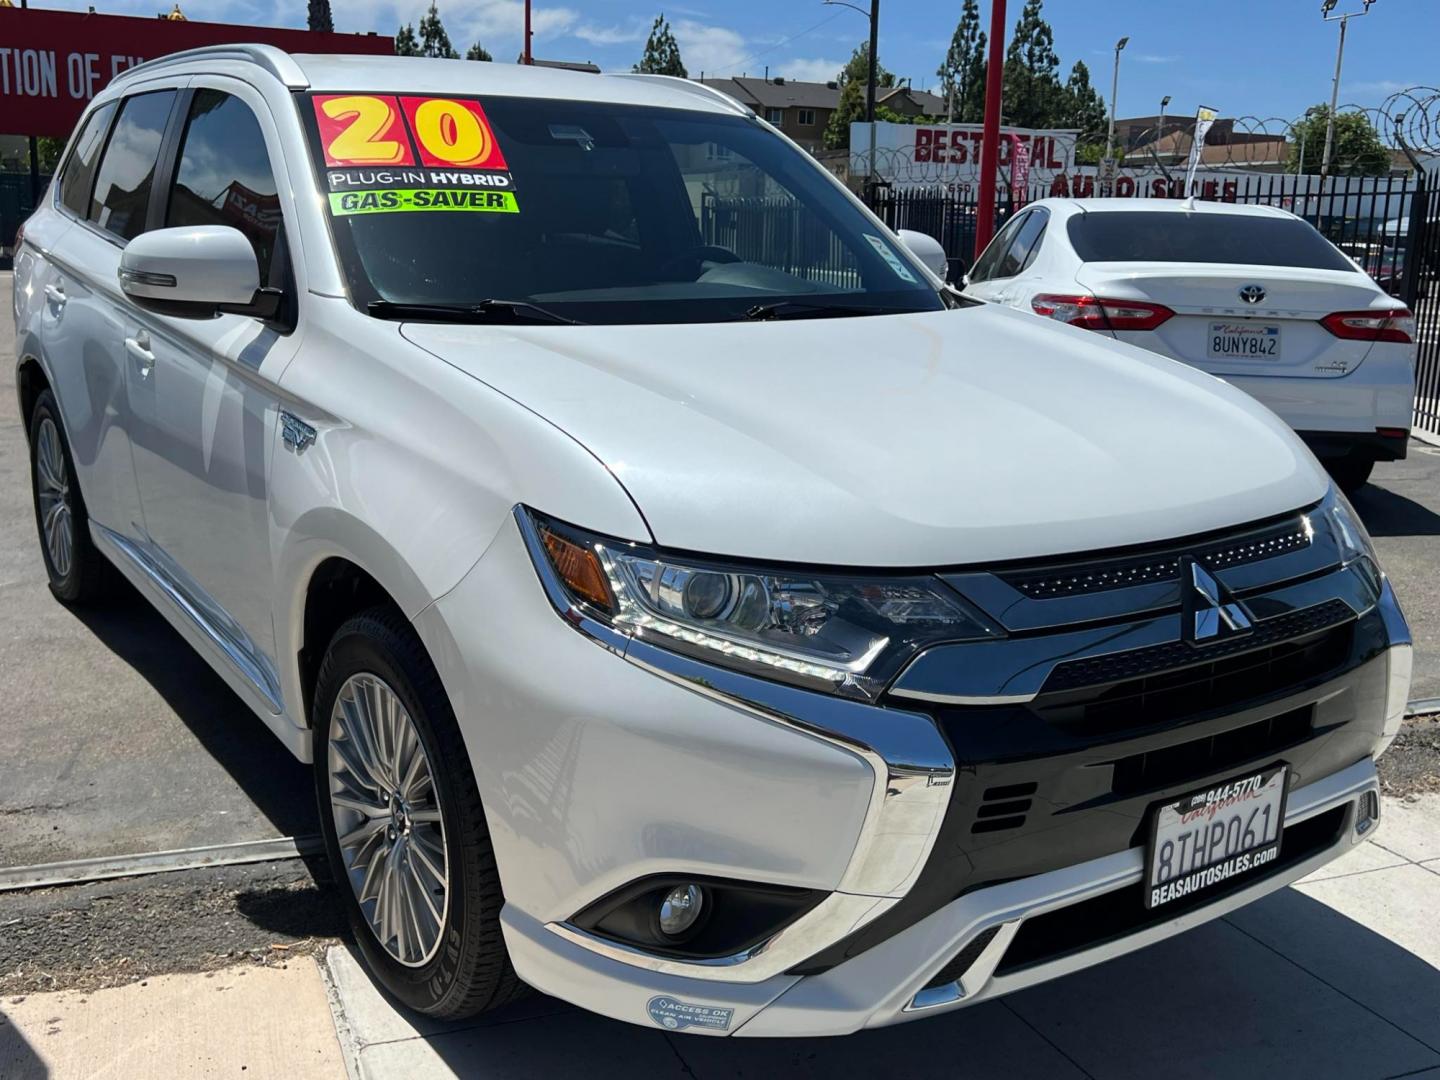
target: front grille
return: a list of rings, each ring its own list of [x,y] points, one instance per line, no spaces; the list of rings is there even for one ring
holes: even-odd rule
[[[1240,535],[1196,544],[1172,545],[1122,557],[1001,573],[1002,579],[1030,599],[1055,599],[1153,583],[1180,580],[1182,556],[1193,555],[1213,572],[1269,558],[1308,547],[1313,532],[1304,517],[1293,517],[1276,524]]]
[[[1149,911],[1144,906],[1143,883],[1119,889],[1024,921],[997,968],[996,975],[1004,975],[1077,953],[1157,925],[1270,877],[1333,845],[1347,824],[1350,804],[1345,804],[1283,829],[1279,857],[1260,875],[1241,875],[1220,886],[1207,889]]]
[[[1314,705],[1308,705],[1269,718],[1208,736],[1125,757],[1112,762],[1112,793],[1125,797],[1158,790],[1276,755],[1310,737],[1313,730]]]
[[[924,989],[931,989],[955,983],[968,971],[983,950],[989,945],[1000,929],[998,925],[987,928],[968,943],[925,985]]]

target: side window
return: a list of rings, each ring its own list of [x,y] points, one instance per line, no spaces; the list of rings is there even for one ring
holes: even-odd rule
[[[1022,272],[1032,265],[1041,249],[1048,224],[1049,212],[1041,208],[1033,211],[1033,216],[1039,223],[1018,270],[1017,273]]]
[[[173,90],[137,94],[125,100],[100,163],[88,217],[100,227],[125,240],[131,239],[145,230],[149,200],[162,138],[175,95]]]
[[[1033,214],[1023,213],[1012,218],[989,243],[969,273],[969,283],[976,284],[996,277],[1009,276],[997,272],[1004,255],[1014,240],[1017,233]]]
[[[60,202],[67,208],[82,218],[87,214],[100,150],[117,105],[111,101],[92,112],[86,122],[62,171],[59,187]]]
[[[242,100],[216,89],[199,89],[192,99],[165,219],[166,226],[222,225],[233,227],[245,234],[255,249],[262,284],[270,282],[270,270],[282,222],[276,178],[269,159],[262,130],[252,110]]]
[[[1014,240],[999,259],[999,263],[993,275],[994,278],[1008,278],[1019,274],[1024,267],[1044,231],[1049,216],[1039,211],[1031,211],[1024,218],[1017,230]]]

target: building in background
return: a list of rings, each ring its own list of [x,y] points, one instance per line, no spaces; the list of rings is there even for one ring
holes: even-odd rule
[[[766,120],[813,154],[817,154],[824,150],[824,134],[831,116],[839,104],[840,90],[837,82],[820,83],[791,81],[782,77],[766,78],[735,77],[731,78],[701,78],[702,83],[728,94]]]

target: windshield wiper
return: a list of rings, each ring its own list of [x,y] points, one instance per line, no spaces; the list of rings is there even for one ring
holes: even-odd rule
[[[485,299],[472,304],[415,303],[375,300],[367,303],[367,311],[374,317],[388,319],[467,323],[500,323],[530,321],[562,324],[579,325],[578,321],[558,314],[528,301],[501,299]]]
[[[880,315],[894,313],[892,309],[846,305],[832,305],[788,300],[755,305],[744,311],[741,317],[755,321],[796,318],[813,318]]]

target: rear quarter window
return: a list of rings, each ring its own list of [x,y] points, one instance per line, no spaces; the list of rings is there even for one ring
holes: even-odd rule
[[[1353,264],[1309,224],[1298,219],[1235,214],[1158,211],[1107,211],[1075,215],[1067,224],[1069,239],[1078,256],[1085,262],[1169,261],[1174,262],[1249,264],[1331,270],[1354,270]]]
[[[62,171],[59,189],[61,203],[78,216],[84,217],[88,210],[100,148],[103,143],[116,107],[112,101],[91,112]]]

